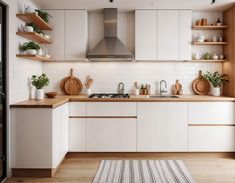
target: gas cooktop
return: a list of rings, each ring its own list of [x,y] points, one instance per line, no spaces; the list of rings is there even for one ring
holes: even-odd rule
[[[105,93],[97,93],[90,95],[89,98],[129,98],[131,97],[127,94],[119,94]]]

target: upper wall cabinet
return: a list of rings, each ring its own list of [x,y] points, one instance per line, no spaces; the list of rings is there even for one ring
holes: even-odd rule
[[[86,58],[87,40],[88,39],[87,12],[86,10],[48,10],[48,11],[53,17],[51,24],[54,30],[54,31],[50,33],[52,35],[53,39],[53,44],[50,45],[49,48],[50,53],[55,60],[85,60]]]
[[[135,44],[136,60],[190,60],[191,58],[191,10],[136,10],[136,40]]]

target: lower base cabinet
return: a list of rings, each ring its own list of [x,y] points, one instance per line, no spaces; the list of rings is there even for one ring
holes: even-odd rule
[[[70,118],[69,123],[69,151],[72,152],[86,152],[87,149],[86,144],[86,124],[86,118]]]
[[[188,133],[187,112],[187,103],[173,102],[157,102],[151,103],[138,103],[137,106],[138,115],[137,128],[137,151],[140,152],[187,152]]]
[[[90,152],[136,152],[136,119],[128,118],[121,118],[117,119],[113,118],[99,118],[101,119],[96,118],[94,119],[87,119],[87,151]]]
[[[192,152],[234,152],[235,150],[235,127],[233,126],[190,126],[189,129],[189,151]]]

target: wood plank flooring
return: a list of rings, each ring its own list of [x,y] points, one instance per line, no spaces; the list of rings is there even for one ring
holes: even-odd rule
[[[24,182],[31,183],[43,183],[47,182],[70,183],[91,183],[95,175],[99,165],[101,159],[107,159],[179,159],[183,160],[186,166],[189,170],[196,183],[235,183],[235,153],[69,153],[55,174],[53,178],[11,178],[6,181],[8,183]]]

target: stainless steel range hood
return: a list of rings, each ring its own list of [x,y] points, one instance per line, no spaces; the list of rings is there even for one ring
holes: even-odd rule
[[[133,54],[126,48],[122,42],[118,39],[117,34],[117,9],[115,8],[105,8],[104,11],[104,39],[93,49],[85,56],[91,61],[111,61],[109,62],[116,61],[132,61],[134,58]]]

